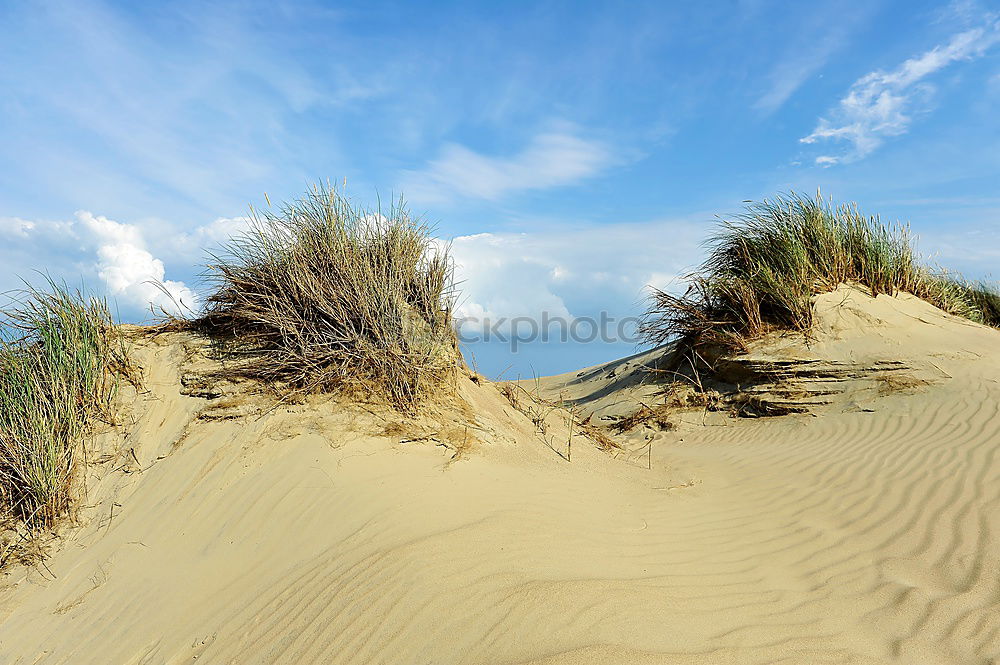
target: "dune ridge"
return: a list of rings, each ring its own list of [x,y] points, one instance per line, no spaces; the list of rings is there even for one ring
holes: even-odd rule
[[[197,337],[176,333],[136,344],[148,392],[136,395],[132,424],[104,436],[99,445],[113,459],[90,465],[82,523],[66,535],[44,567],[15,570],[0,589],[0,661],[12,663],[779,663],[991,663],[1000,657],[1000,332],[946,314],[911,296],[872,298],[848,287],[818,297],[812,336],[782,335],[760,341],[751,358],[836,360],[864,367],[883,361],[901,362],[914,381],[886,386],[876,373],[839,381],[830,402],[802,414],[747,420],[693,408],[676,412],[674,431],[639,428],[619,438],[624,450],[610,455],[573,430],[560,410],[550,412],[547,442],[573,441],[572,463],[554,455],[534,425],[489,383],[462,377],[458,391],[469,411],[400,425],[387,413],[347,407],[329,398],[272,408],[259,395],[242,401],[196,387]],[[639,374],[655,352],[539,382],[541,397],[560,400],[604,423],[651,399],[658,389]]]

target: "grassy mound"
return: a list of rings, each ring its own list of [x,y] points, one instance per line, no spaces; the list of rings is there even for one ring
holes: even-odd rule
[[[402,408],[409,408],[453,374],[458,353],[451,321],[452,266],[446,250],[436,245],[427,226],[411,218],[401,202],[386,212],[355,207],[335,190],[317,186],[300,200],[261,212],[253,212],[250,231],[232,240],[208,268],[208,276],[214,287],[204,314],[196,323],[220,341],[228,356],[235,359],[234,373],[262,380],[283,382],[297,389],[312,391],[358,389],[383,395]]]
[[[844,282],[865,285],[874,295],[905,291],[925,299],[946,311],[994,326],[1000,326],[1000,294],[986,284],[965,282],[921,265],[907,226],[883,224],[878,217],[864,217],[853,204],[836,207],[822,200],[791,195],[748,205],[744,213],[722,223],[718,232],[708,240],[709,257],[698,270],[687,276],[688,289],[681,297],[656,289],[640,331],[647,341],[656,344],[679,338],[684,346],[717,345],[727,348],[743,348],[748,341],[775,329],[808,329],[812,323],[812,296],[835,288]]]
[[[34,527],[49,526],[70,508],[72,481],[76,471],[80,443],[95,419],[109,416],[116,391],[116,375],[127,367],[124,342],[113,326],[105,301],[89,298],[54,283],[48,291],[29,289],[0,317],[0,513]]]

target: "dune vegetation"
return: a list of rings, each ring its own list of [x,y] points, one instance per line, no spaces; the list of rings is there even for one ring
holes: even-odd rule
[[[386,210],[358,208],[333,189],[317,186],[299,201],[253,214],[249,231],[230,240],[206,269],[211,290],[204,313],[165,325],[208,333],[224,356],[226,373],[280,384],[297,391],[354,391],[383,398],[402,410],[410,410],[453,378],[460,358],[451,320],[453,267],[446,248],[435,241],[428,226],[410,216],[401,202]],[[111,419],[120,377],[132,375],[122,333],[115,325],[106,303],[50,281],[45,289],[28,288],[17,294],[0,319],[0,523],[25,536],[51,526],[72,508],[83,444],[96,422]],[[18,549],[12,541],[0,547],[0,563]]]
[[[922,263],[907,225],[883,223],[877,216],[864,216],[854,204],[836,206],[822,199],[793,194],[749,204],[743,213],[722,222],[717,232],[708,239],[708,258],[697,270],[686,276],[687,290],[680,296],[654,288],[640,332],[648,342],[658,344],[677,339],[686,347],[712,345],[732,349],[745,348],[746,342],[777,329],[808,330],[812,324],[814,295],[835,289],[840,284],[851,283],[866,287],[873,295],[909,292],[948,312],[988,325],[1000,326],[1000,292],[987,283],[967,281]]]
[[[0,321],[0,516],[32,527],[49,527],[70,508],[72,497],[72,482],[79,466],[82,441],[95,422],[110,415],[120,375],[128,368],[124,340],[114,327],[106,303],[50,281],[48,290],[27,289],[3,312]]]
[[[451,317],[453,268],[446,247],[437,246],[427,224],[411,217],[401,200],[387,210],[357,207],[335,189],[317,185],[300,200],[253,213],[249,231],[231,240],[208,266],[207,276],[213,288],[204,313],[193,324],[217,340],[228,357],[234,374],[266,381],[279,381],[294,389],[306,391],[356,390],[383,396],[400,408],[409,409],[453,375],[458,355]]]
[[[449,386],[461,362],[451,318],[454,299],[453,264],[426,224],[410,215],[401,201],[384,210],[358,207],[334,189],[317,185],[298,200],[252,213],[248,231],[229,240],[206,267],[210,290],[203,312],[175,324],[210,335],[222,355],[226,374],[282,385],[300,392],[341,391],[384,399],[403,411],[413,411],[423,400]],[[744,213],[724,222],[708,243],[708,259],[687,278],[689,288],[682,296],[656,290],[640,331],[655,344],[677,339],[692,348],[712,344],[727,349],[745,348],[748,341],[777,329],[808,330],[813,322],[813,297],[847,283],[863,286],[874,295],[907,291],[948,312],[1000,327],[1000,291],[986,282],[969,282],[921,263],[908,228],[862,215],[854,205],[839,206],[794,194],[749,205]],[[129,372],[126,349],[105,302],[51,282],[45,290],[29,289],[20,294],[0,319],[0,518],[37,528],[50,526],[70,509],[82,441],[97,421],[110,418],[119,378]]]
[[[972,304],[975,315],[973,319],[994,327],[1000,327],[1000,286],[983,281],[977,282],[959,282],[959,287]]]

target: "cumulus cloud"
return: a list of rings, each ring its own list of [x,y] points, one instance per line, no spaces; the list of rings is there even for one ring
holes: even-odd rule
[[[78,221],[97,243],[97,273],[108,289],[109,294],[137,307],[151,306],[175,313],[197,307],[197,297],[183,282],[166,280],[164,263],[147,250],[138,226],[120,223],[83,210],[75,214]]]
[[[527,233],[478,233],[438,242],[439,247],[450,245],[460,294],[455,317],[468,320],[472,329],[519,317],[572,319],[598,316],[602,310],[619,319],[640,312],[644,286],[653,285],[662,288],[676,284],[675,276],[699,261],[705,215],[688,218],[568,229],[556,223],[546,222],[547,230]],[[14,280],[0,285],[0,289],[17,287],[16,275],[31,277],[31,270],[45,270],[57,278],[84,282],[92,288],[100,286],[123,307],[127,318],[135,319],[151,305],[175,312],[178,303],[196,310],[199,295],[183,281],[168,278],[163,256],[176,268],[187,271],[204,258],[201,251],[247,229],[248,218],[221,218],[179,234],[119,221],[83,210],[68,221],[4,220],[0,224],[0,261],[9,268],[2,277]],[[154,281],[164,285],[167,293],[156,287]]]
[[[31,279],[30,271],[44,272],[56,278],[74,281],[82,277],[94,288],[94,278],[104,285],[106,293],[128,309],[139,311],[154,307],[173,313],[197,307],[197,295],[181,281],[166,280],[164,263],[148,250],[142,232],[138,226],[119,222],[85,211],[79,211],[71,221],[32,221],[15,218],[3,218],[0,222],[0,236],[6,241],[1,254],[8,265],[22,277]]]
[[[559,266],[559,256],[543,256],[542,247],[545,240],[523,234],[503,234],[482,233],[455,238],[450,248],[455,261],[456,279],[463,294],[454,313],[458,320],[466,319],[472,327],[489,321],[522,316],[540,317],[543,312],[548,312],[550,316],[569,318],[570,314],[563,300],[551,288],[565,270]]]
[[[677,285],[676,276],[701,260],[698,242],[703,232],[702,224],[695,220],[681,219],[596,227],[574,231],[570,243],[565,232],[559,230],[528,233],[482,233],[455,238],[450,245],[461,295],[456,312],[457,319],[467,319],[463,330],[470,333],[494,324],[502,318],[509,322],[499,329],[504,332],[511,319],[524,316],[536,320],[560,318],[570,321],[578,317],[598,317],[602,311],[618,319],[640,312],[645,286],[663,288]]]
[[[886,138],[903,134],[908,130],[914,113],[920,110],[934,90],[924,79],[955,62],[979,58],[1000,41],[1000,20],[991,15],[987,19],[986,24],[957,34],[948,42],[904,62],[892,71],[874,71],[856,81],[829,115],[820,119],[817,126],[811,134],[800,139],[802,143],[810,144],[828,140],[845,141],[851,145],[848,151],[839,155],[822,155],[816,158],[816,163],[824,166],[857,160],[868,155],[882,145]]]
[[[570,185],[597,174],[610,165],[615,158],[610,148],[601,142],[582,138],[569,133],[556,132],[537,135],[520,153],[505,157],[483,155],[458,144],[447,145],[438,158],[430,162],[425,169],[403,173],[402,189],[410,200],[424,202],[444,202],[456,197],[476,198],[495,200],[505,195],[522,191]]]

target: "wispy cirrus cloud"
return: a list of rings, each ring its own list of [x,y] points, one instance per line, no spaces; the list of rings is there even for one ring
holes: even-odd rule
[[[764,90],[753,105],[754,109],[765,116],[781,108],[796,91],[828,63],[833,56],[847,45],[863,24],[869,20],[877,4],[873,2],[864,4],[844,17],[841,7],[837,5],[820,9],[811,7],[808,18],[788,38],[779,52],[774,67],[765,75]]]
[[[446,145],[438,158],[433,160],[422,170],[403,172],[402,187],[408,199],[421,202],[445,202],[457,198],[473,198],[496,200],[511,193],[572,185],[599,173],[617,161],[616,153],[604,142],[582,138],[569,132],[553,132],[536,135],[522,151],[510,156],[493,156],[481,154],[459,144]]]
[[[955,62],[977,59],[1000,42],[1000,22],[995,14],[987,14],[982,25],[956,34],[946,43],[907,60],[891,71],[874,71],[856,81],[828,116],[821,118],[812,133],[800,139],[802,143],[811,144],[826,140],[844,141],[849,144],[848,151],[837,155],[826,154],[815,157],[815,163],[826,166],[853,161],[865,157],[882,145],[887,138],[904,134],[908,131],[913,114],[922,110],[922,105],[933,92],[933,88],[924,80]]]
[[[317,16],[319,3],[257,3],[253,12],[240,5],[178,2],[148,13],[120,2],[55,0],[48,2],[3,6],[0,10],[0,87],[9,92],[0,104],[0,123],[7,131],[0,159],[16,160],[19,168],[0,184],[0,198],[28,199],[39,190],[63,209],[103,208],[103,200],[113,198],[129,215],[142,211],[153,196],[161,197],[160,214],[190,215],[202,210],[232,210],[232,204],[290,175],[293,181],[327,174],[314,168],[319,159],[307,149],[320,143],[300,118],[311,113],[332,119],[350,115],[355,107],[378,98],[384,91],[379,73],[340,63],[335,54],[344,40],[332,37],[308,59],[297,57],[295,49],[316,35],[301,28],[307,21],[313,30],[339,30],[338,17]],[[339,157],[339,138],[327,127],[322,136],[323,161]],[[275,162],[294,154],[294,163],[278,168]]]

